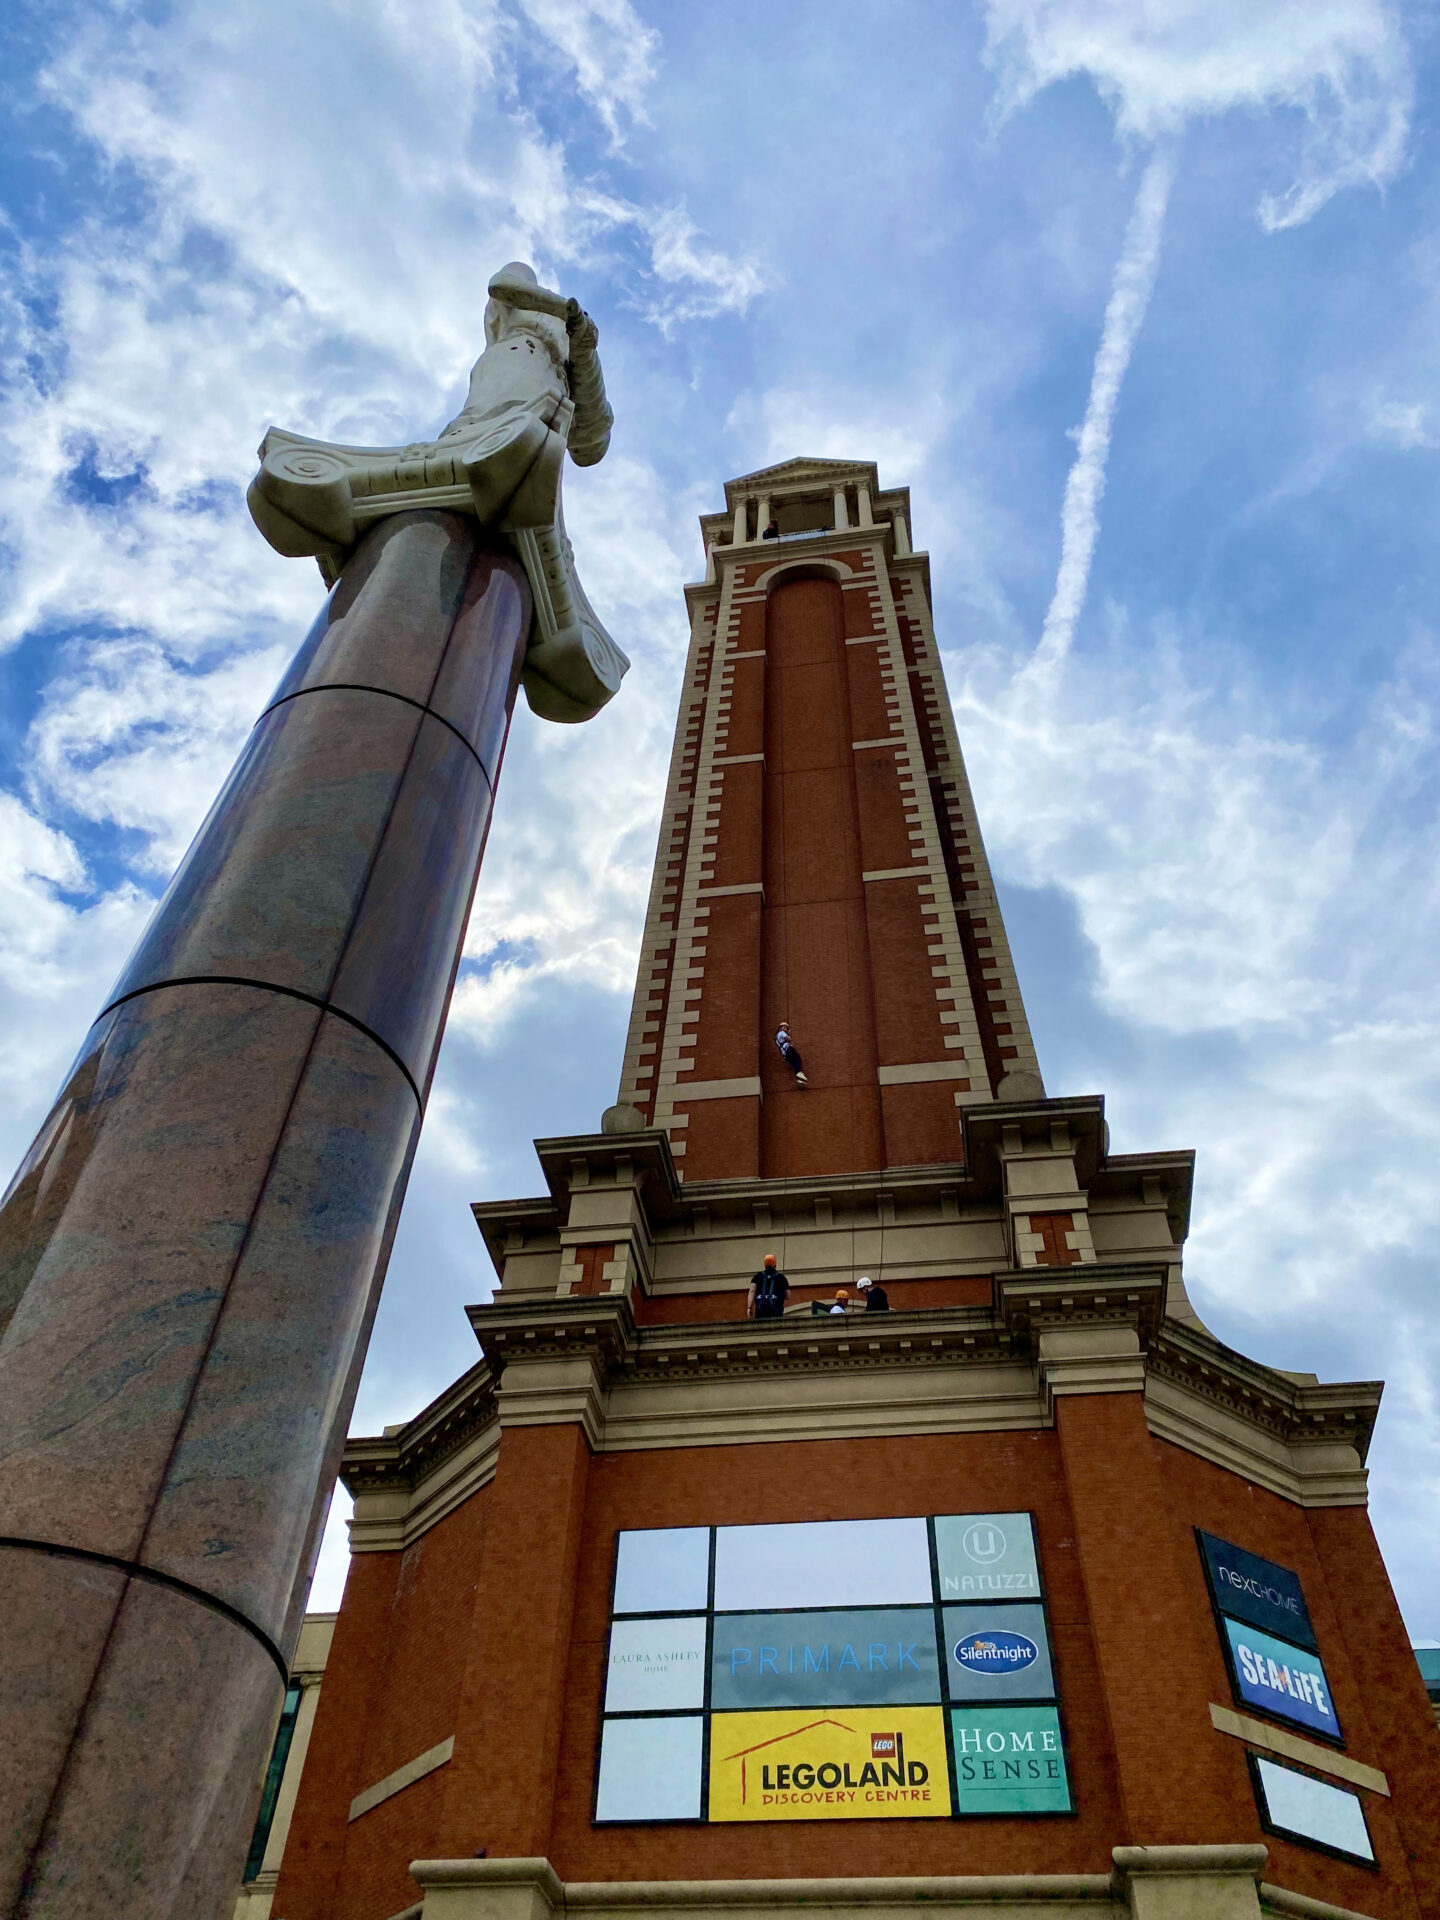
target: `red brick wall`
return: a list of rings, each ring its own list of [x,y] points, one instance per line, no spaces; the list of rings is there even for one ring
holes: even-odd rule
[[[1035,1432],[670,1450],[601,1456],[593,1460],[560,1760],[561,1776],[549,1856],[566,1879],[710,1878],[993,1873],[1106,1871],[1120,1831],[1120,1811],[1111,1787],[1103,1712],[1055,1433]],[[864,1517],[1021,1506],[1036,1510],[1068,1734],[1093,1752],[1077,1783],[1078,1814],[1074,1819],[825,1823],[711,1828],[591,1828],[590,1804],[614,1536],[621,1527]]]
[[[858,821],[841,588],[831,578],[782,581],[768,600],[762,1015],[767,1037],[787,1017],[805,1060],[810,1089],[800,1091],[772,1044],[762,1050],[761,1172],[767,1177],[882,1167],[884,1163]]]
[[[288,1920],[331,1920],[332,1915],[380,1920],[413,1902],[416,1891],[406,1869],[416,1854],[410,1838],[437,1831],[439,1787],[427,1778],[350,1824],[347,1811],[355,1795],[453,1733],[457,1725],[489,1491],[483,1489],[402,1553],[356,1555],[351,1562],[273,1909]]]
[[[1366,1517],[1356,1509],[1304,1510],[1147,1433],[1139,1394],[1063,1397],[1054,1430],[648,1451],[591,1457],[577,1426],[508,1432],[495,1483],[406,1555],[361,1556],[347,1588],[276,1906],[290,1920],[383,1920],[412,1897],[405,1866],[415,1856],[546,1853],[567,1880],[1105,1871],[1114,1844],[1267,1840],[1271,1879],[1310,1897],[1400,1920],[1438,1911],[1440,1745]],[[620,1528],[1021,1508],[1035,1512],[1078,1806],[1074,1819],[592,1829],[590,1807],[614,1535]],[[1365,1796],[1381,1876],[1261,1833],[1241,1743],[1212,1728],[1208,1704],[1233,1705],[1192,1528],[1198,1525],[1294,1569],[1303,1581],[1350,1755],[1387,1771],[1395,1800]],[[456,1760],[347,1828],[352,1794],[454,1731]],[[698,1320],[723,1295],[662,1303]]]
[[[917,1310],[955,1306],[991,1306],[993,1287],[990,1276],[957,1276],[932,1279],[884,1282],[892,1310]],[[647,1298],[638,1302],[636,1317],[640,1325],[707,1323],[743,1317],[744,1291],[722,1291]],[[834,1286],[792,1286],[788,1304],[833,1298]],[[843,1282],[854,1292],[853,1280]]]
[[[1175,1446],[1153,1440],[1187,1595],[1205,1649],[1204,1676],[1209,1700],[1233,1705],[1193,1532],[1195,1525],[1294,1570],[1301,1579],[1349,1755],[1386,1772],[1394,1799],[1363,1796],[1372,1838],[1386,1880],[1382,1898],[1374,1874],[1270,1835],[1262,1836],[1272,1850],[1268,1878],[1301,1893],[1358,1911],[1397,1916],[1440,1913],[1440,1837],[1434,1817],[1440,1802],[1440,1738],[1365,1510],[1351,1507],[1303,1509]],[[1237,1804],[1253,1805],[1239,1741],[1222,1741]]]

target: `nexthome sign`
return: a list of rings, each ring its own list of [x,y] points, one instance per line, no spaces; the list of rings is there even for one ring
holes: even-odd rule
[[[595,1819],[604,1822],[913,1818],[1071,1811],[1071,1798],[1048,1628],[1030,1515],[1007,1513],[760,1526],[633,1531],[619,1534],[596,1784]]]

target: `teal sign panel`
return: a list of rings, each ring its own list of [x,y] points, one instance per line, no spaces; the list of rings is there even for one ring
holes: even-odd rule
[[[956,1782],[956,1812],[963,1815],[999,1815],[1021,1813],[1068,1813],[1073,1809],[1058,1711],[1053,1705],[1024,1707],[956,1708],[951,1711]]]

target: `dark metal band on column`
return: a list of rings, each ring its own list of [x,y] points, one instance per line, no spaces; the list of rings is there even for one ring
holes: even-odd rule
[[[471,518],[430,511],[387,519],[364,539],[262,717],[76,1062],[0,1210],[0,1572],[8,1633],[0,1682],[0,1915],[193,1920],[233,1897],[283,1670],[292,1649],[448,1007],[531,618],[524,573]]]

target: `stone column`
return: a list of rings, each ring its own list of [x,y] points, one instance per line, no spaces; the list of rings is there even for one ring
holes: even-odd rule
[[[911,552],[907,525],[903,512],[896,510],[892,517],[895,553],[897,557],[907,557]]]
[[[768,494],[763,494],[758,498],[757,509],[757,539],[763,535],[771,517],[770,502]]]
[[[742,495],[735,505],[732,534],[732,544],[738,545],[746,542],[748,535],[748,496]]]
[[[847,494],[843,487],[834,490],[833,498],[834,514],[834,525],[836,530],[843,530],[849,527]]]
[[[862,528],[868,528],[873,524],[871,498],[868,486],[863,483],[858,483],[857,490],[858,525]]]
[[[245,749],[78,1058],[0,1210],[0,1590],[5,1596],[6,1649],[0,1675],[0,1911],[11,1920],[217,1920],[232,1907],[266,1756],[448,1007],[530,622],[530,594],[520,567],[470,516],[409,511],[380,522],[361,542]]]

